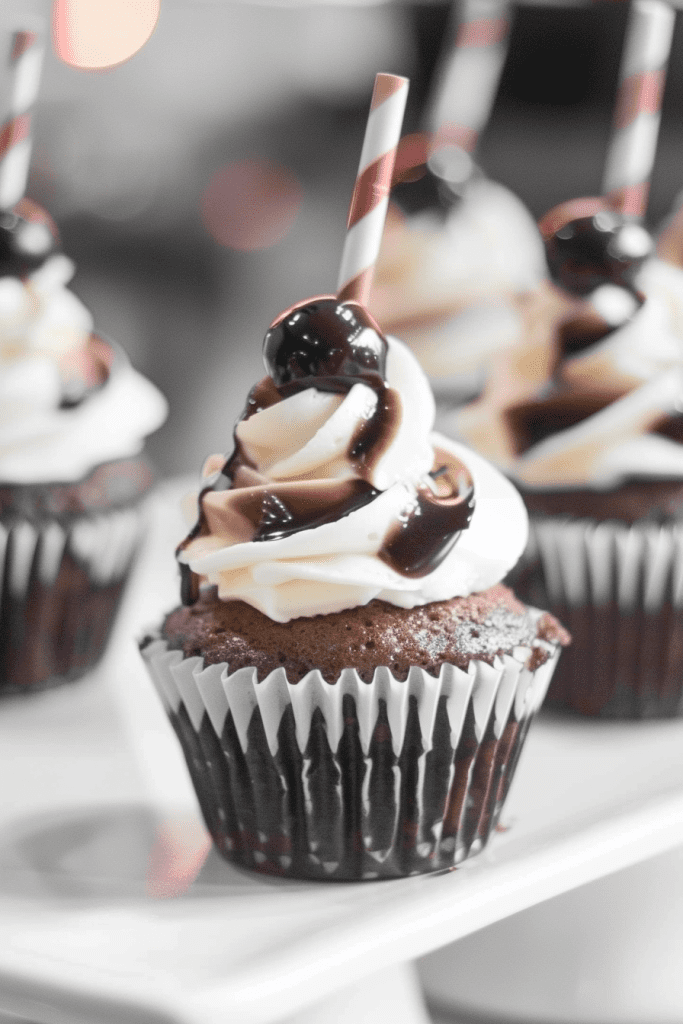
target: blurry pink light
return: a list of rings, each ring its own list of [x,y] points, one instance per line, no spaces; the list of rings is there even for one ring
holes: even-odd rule
[[[142,48],[153,33],[159,17],[160,0],[53,0],[52,31],[55,51],[61,60],[74,67],[84,69],[102,69],[114,66],[126,61]]]
[[[240,251],[253,251],[270,247],[282,240],[291,228],[298,214],[303,198],[302,186],[290,170],[263,159],[254,159],[234,162],[217,171],[203,193],[201,204],[202,220],[209,233],[220,245]]]
[[[150,851],[147,875],[147,891],[150,896],[163,899],[183,895],[190,887],[198,875],[211,848],[211,840],[202,824],[196,820],[167,819],[158,825],[156,840]]]

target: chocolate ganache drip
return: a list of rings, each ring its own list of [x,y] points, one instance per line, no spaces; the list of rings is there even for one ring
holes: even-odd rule
[[[300,531],[335,522],[374,500],[381,493],[370,481],[373,469],[394,439],[402,412],[400,395],[386,381],[388,342],[368,312],[356,302],[340,302],[335,296],[321,296],[290,309],[275,322],[264,338],[264,362],[269,375],[253,388],[233,433],[234,450],[221,469],[208,478],[199,495],[199,521],[177,551],[183,551],[194,538],[210,533],[203,501],[208,492],[231,490],[230,511],[245,528],[239,540],[257,542],[280,539]],[[377,394],[373,410],[360,418],[345,455],[356,476],[351,478],[269,480],[259,472],[238,435],[239,424],[275,404],[308,389],[346,395],[358,384],[364,384]],[[377,555],[403,576],[425,576],[444,559],[471,518],[474,505],[472,484],[463,466],[446,453],[440,452],[428,480],[417,489]],[[183,603],[191,604],[198,598],[198,581],[187,564],[181,563]]]
[[[469,525],[474,509],[474,494],[472,480],[462,464],[446,451],[436,448],[434,468],[429,474],[431,485],[418,486],[413,504],[409,505],[385,539],[378,556],[403,576],[415,578],[426,576],[440,564],[452,549],[464,529]]]

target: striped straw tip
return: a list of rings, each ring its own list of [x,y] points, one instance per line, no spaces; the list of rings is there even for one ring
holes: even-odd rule
[[[349,209],[346,236],[338,282],[338,295],[346,299],[354,299],[365,305],[370,292],[376,259],[379,253],[407,97],[409,81],[402,76],[381,73],[376,76],[374,90],[364,137],[358,171]]]
[[[22,27],[11,32],[7,62],[9,72],[8,91],[4,122],[0,128],[0,209],[7,210],[16,204],[23,196],[28,175],[32,143],[31,126],[31,114],[38,94],[44,53],[44,25],[26,21]]]
[[[370,110],[374,110],[392,96],[403,89],[407,90],[409,86],[409,79],[402,76],[386,73],[377,73],[375,79]]]

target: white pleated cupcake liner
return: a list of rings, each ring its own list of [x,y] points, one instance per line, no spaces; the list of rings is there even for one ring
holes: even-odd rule
[[[140,503],[108,511],[74,517],[65,523],[55,519],[42,519],[37,522],[15,516],[0,523],[0,694],[44,688],[81,675],[96,663],[102,653],[142,535],[144,514]]]
[[[142,653],[152,679],[180,741],[209,830],[223,855],[249,868],[292,877],[351,880],[397,877],[449,868],[481,849],[496,826],[528,725],[543,699],[560,651],[538,640],[550,657],[534,670],[527,667],[533,649],[523,647],[491,664],[472,660],[468,672],[445,664],[437,678],[416,667],[402,683],[385,667],[376,669],[372,682],[365,684],[354,670],[346,669],[332,686],[316,670],[292,685],[281,667],[259,682],[254,667],[230,672],[227,663],[205,666],[201,657],[185,657],[159,637],[147,641]]]
[[[671,717],[683,713],[683,525],[671,524],[603,522],[532,516],[530,542],[526,555],[526,578],[515,583],[524,599],[539,601],[560,619],[574,637],[549,690],[549,703],[586,714],[620,718]]]

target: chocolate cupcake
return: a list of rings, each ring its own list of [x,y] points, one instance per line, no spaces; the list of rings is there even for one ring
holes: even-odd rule
[[[519,485],[531,514],[531,541],[515,585],[524,599],[542,602],[567,623],[575,639],[549,689],[548,704],[586,715],[617,718],[671,717],[683,711],[683,591],[681,586],[683,499],[683,364],[673,305],[652,282],[660,279],[646,259],[652,244],[641,225],[598,208],[564,224],[555,210],[547,218],[549,262],[559,287],[548,286],[527,301],[527,329],[514,354],[495,369],[482,400],[459,411],[448,426],[498,463]]]
[[[139,455],[144,437],[158,427],[165,417],[165,401],[153,386],[133,370],[122,350],[94,334],[91,315],[66,285],[73,274],[73,264],[56,250],[55,238],[43,220],[34,221],[6,211],[0,219],[0,694],[30,692],[81,676],[96,663],[103,652],[141,534],[143,499],[153,482],[150,467]]]
[[[554,618],[527,608],[498,583],[524,548],[527,516],[515,490],[497,471],[467,449],[430,433],[435,404],[423,373],[405,345],[384,337],[361,305],[321,296],[283,314],[265,338],[267,377],[254,388],[235,430],[233,453],[208,459],[196,525],[179,549],[184,601],[142,645],[142,653],[185,754],[208,828],[225,858],[255,870],[294,877],[345,880],[395,877],[450,868],[485,845],[498,820],[529,723],[540,704],[566,634]]]

